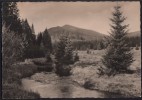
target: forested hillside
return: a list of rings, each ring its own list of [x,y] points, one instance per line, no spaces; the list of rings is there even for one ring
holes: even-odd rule
[[[58,41],[60,36],[64,35],[68,35],[72,41],[80,41],[87,40],[85,41],[92,40],[102,39],[105,35],[95,31],[84,29],[69,25],[65,25],[61,27],[59,26],[50,28],[49,30],[48,28],[49,34],[50,34],[53,41],[53,42]]]
[[[94,31],[86,29],[79,28],[74,26],[68,25],[63,25],[65,26],[60,26],[49,28],[48,31],[51,36],[53,45],[53,47],[56,47],[57,42],[58,42],[60,37],[64,35],[68,35],[73,44],[74,49],[83,50],[92,49],[96,50],[100,50],[106,48],[108,45],[108,41],[106,41],[109,36],[110,35],[107,35]],[[130,47],[133,47],[140,46],[140,31],[135,31],[137,32],[131,32],[127,34],[128,39],[127,37],[126,41],[128,41]]]

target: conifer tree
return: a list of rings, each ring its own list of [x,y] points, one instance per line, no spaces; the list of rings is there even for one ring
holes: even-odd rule
[[[71,71],[71,67],[69,65],[74,63],[74,57],[73,50],[71,42],[68,37],[69,36],[62,36],[60,39],[59,44],[58,42],[57,47],[55,55],[56,63],[55,61],[56,65],[56,73],[60,76],[67,76],[71,74],[70,71]]]
[[[40,32],[37,36],[36,43],[39,47],[40,46],[42,41],[42,33]]]
[[[32,23],[31,30],[32,30],[32,34],[35,34],[34,25]]]
[[[47,28],[46,28],[43,33],[42,40],[42,42],[44,47],[45,53],[45,55],[47,59],[47,61],[50,61],[51,60],[50,55],[52,52],[52,48],[51,37],[48,32]]]
[[[32,23],[31,29],[32,33],[33,43],[35,46],[36,42],[36,38],[34,26]]]
[[[64,62],[64,64],[68,64],[66,65],[73,64],[74,63],[73,54],[73,48],[70,40],[69,39],[68,37],[67,39],[65,49]]]
[[[113,18],[109,19],[112,21],[111,29],[112,27],[110,34],[110,43],[108,48],[107,49],[106,53],[103,57],[102,62],[105,67],[101,67],[100,70],[99,68],[100,72],[99,74],[107,74],[108,76],[115,75],[121,73],[127,72],[129,67],[133,61],[133,54],[131,53],[131,49],[132,48],[128,47],[128,43],[126,41],[126,36],[128,32],[127,28],[128,26],[129,25],[124,25],[124,22],[126,19],[127,18],[122,15],[123,14],[120,10],[121,6],[118,5],[114,7],[115,9],[116,10],[112,13],[113,17]]]
[[[26,47],[25,49],[24,58],[29,58],[30,56],[30,58],[34,56],[33,54],[34,50],[33,49],[35,42],[35,36],[36,35],[32,34],[32,30],[29,24],[27,19],[23,20],[22,21],[22,25],[23,31],[22,35],[24,42],[25,40],[25,46],[26,44],[25,48]]]
[[[32,31],[27,19],[25,19],[22,23],[23,30],[23,34],[26,34],[26,38],[29,44],[31,44],[33,42]]]
[[[17,3],[15,2],[3,2],[2,5],[2,20],[7,28],[8,26],[9,28],[9,29],[17,34],[18,34],[22,35],[21,32],[22,34],[22,30],[21,21],[19,17],[19,11],[17,7]]]
[[[67,42],[67,37],[66,36],[62,36],[60,39],[59,43],[57,45],[56,53],[55,54],[55,58],[58,63],[63,63],[65,53],[65,49]]]

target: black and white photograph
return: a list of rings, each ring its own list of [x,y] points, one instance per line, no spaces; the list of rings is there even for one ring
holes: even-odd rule
[[[89,1],[91,2],[83,1],[75,1],[77,2],[69,1],[47,1],[41,2],[37,1],[33,2],[23,0],[21,3],[20,1],[14,2],[10,2],[2,1],[2,30],[1,34],[2,40],[2,99],[29,99],[52,98],[141,98],[141,24],[141,8],[140,1]]]

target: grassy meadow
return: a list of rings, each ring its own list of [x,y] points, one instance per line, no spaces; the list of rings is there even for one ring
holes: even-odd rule
[[[110,92],[117,93],[127,96],[140,97],[141,95],[141,52],[142,51],[133,49],[132,52],[134,53],[134,57],[135,61],[131,64],[130,69],[134,71],[134,73],[132,74],[120,74],[113,77],[114,76],[109,77],[104,75],[105,76],[98,76],[98,70],[97,70],[101,65],[102,67],[101,58],[102,56],[105,52],[105,50],[92,50],[90,54],[86,54],[88,53],[85,51],[79,51],[78,54],[79,52],[80,61],[75,63],[72,71],[73,75],[72,74],[72,79],[77,82],[81,85],[88,89],[96,89],[102,91],[106,91]]]

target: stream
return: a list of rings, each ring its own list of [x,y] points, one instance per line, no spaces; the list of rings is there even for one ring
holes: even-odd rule
[[[23,78],[22,81],[23,89],[27,90],[28,91],[32,91],[38,93],[39,93],[41,98],[118,98],[123,97],[123,96],[116,94],[105,92],[100,91],[96,90],[92,90],[86,89],[75,82],[69,77],[60,77],[56,76],[55,80],[52,75],[53,74],[45,74],[44,73],[45,77],[49,77],[50,80],[46,81],[46,82],[42,80],[43,81],[33,80],[35,79],[31,77],[35,77],[36,77],[37,80],[37,76],[36,75],[34,76],[34,75],[30,77],[26,78]],[[43,76],[44,75],[40,76],[43,77]]]

